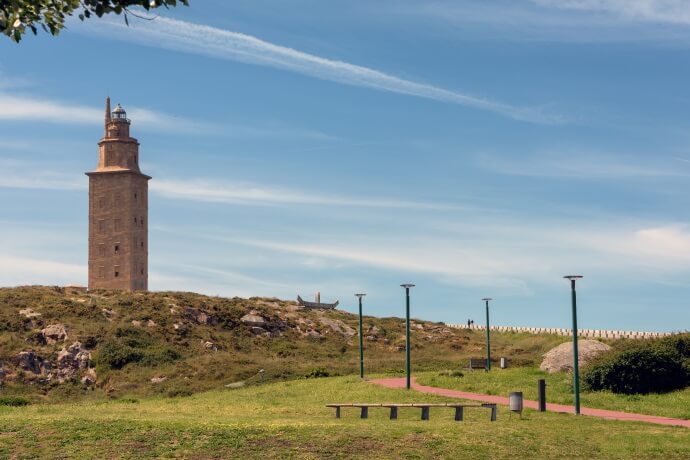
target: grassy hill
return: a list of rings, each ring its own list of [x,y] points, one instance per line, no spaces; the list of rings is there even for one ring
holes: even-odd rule
[[[312,311],[301,309],[294,302],[263,298],[221,298],[181,292],[129,293],[106,291],[83,293],[56,287],[20,287],[0,289],[0,377],[3,395],[20,395],[35,400],[59,401],[68,398],[96,399],[161,395],[187,395],[211,389],[325,375],[358,374],[357,316],[341,311]],[[414,371],[458,369],[466,365],[468,357],[484,357],[485,338],[481,332],[451,329],[442,324],[415,320],[412,326]],[[403,319],[364,317],[366,373],[402,374],[404,367],[404,323]],[[492,333],[493,357],[509,357],[513,366],[539,363],[542,353],[568,339],[563,337]],[[88,373],[94,381],[81,382]],[[61,325],[67,337],[61,337]],[[81,347],[69,347],[78,341]],[[46,332],[46,327],[60,325]]]

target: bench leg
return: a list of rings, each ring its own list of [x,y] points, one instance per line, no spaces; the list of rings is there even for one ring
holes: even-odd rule
[[[361,418],[363,419],[367,419],[368,417],[368,407],[361,407]]]
[[[421,410],[421,420],[429,420],[429,407],[422,407]]]
[[[391,407],[390,410],[390,419],[392,420],[396,420],[398,416],[398,408],[396,407]]]
[[[336,407],[335,410],[335,417],[339,419],[340,417],[341,419],[341,409],[340,407]]]
[[[463,407],[456,407],[455,410],[455,421],[463,421]]]
[[[487,408],[491,409],[491,421],[494,422],[496,421],[496,404],[483,404],[484,407],[489,407]]]

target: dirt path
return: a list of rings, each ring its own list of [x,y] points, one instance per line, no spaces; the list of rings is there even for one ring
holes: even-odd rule
[[[684,420],[665,417],[589,408],[581,407],[581,415],[592,416],[608,419],[645,422],[665,425],[680,426],[690,428],[690,420]],[[412,384],[413,389],[420,392],[448,397],[500,404],[504,405],[508,405],[508,398],[506,397],[465,392],[441,388],[419,385],[413,379]],[[405,378],[374,379],[369,382],[391,388],[405,388]],[[547,411],[563,413],[574,413],[574,406],[557,404],[547,404]],[[523,400],[524,407],[536,410],[538,409],[538,402],[531,400]]]

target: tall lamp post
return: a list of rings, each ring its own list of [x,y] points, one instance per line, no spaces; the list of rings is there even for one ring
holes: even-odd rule
[[[410,350],[410,288],[415,287],[415,284],[406,284],[400,285],[405,289],[406,293],[406,388],[409,389],[411,388],[411,373]]]
[[[363,344],[363,330],[362,307],[362,298],[367,294],[360,293],[355,295],[359,300],[359,339],[360,361],[360,378],[364,379],[364,367]]]
[[[486,343],[487,353],[486,366],[487,370],[491,371],[491,362],[490,339],[490,332],[489,309],[489,302],[493,298],[484,298],[481,300],[485,301],[486,311]]]
[[[574,388],[575,410],[576,415],[580,415],[580,395],[579,374],[578,331],[576,305],[576,280],[584,278],[580,275],[568,275],[563,278],[570,280],[571,284],[572,310],[572,322],[573,344],[573,376]]]

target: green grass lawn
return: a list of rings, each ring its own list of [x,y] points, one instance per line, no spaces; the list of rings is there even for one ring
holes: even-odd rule
[[[690,433],[688,429],[529,411],[521,418],[509,414],[505,408],[499,408],[498,422],[490,423],[486,410],[467,411],[465,422],[454,422],[451,409],[432,409],[430,422],[419,421],[419,410],[402,409],[398,421],[389,421],[386,409],[372,409],[368,420],[359,419],[356,409],[344,410],[343,419],[334,419],[334,410],[323,407],[330,402],[439,402],[445,399],[415,392],[387,389],[359,381],[356,377],[288,381],[232,390],[218,390],[183,398],[157,398],[69,404],[45,404],[18,408],[0,407],[0,458],[378,458],[677,458],[690,458]]]
[[[417,373],[416,380],[419,384],[465,391],[506,396],[513,391],[522,391],[526,399],[537,400],[537,380],[544,378],[547,383],[547,402],[573,405],[572,375],[564,373],[549,374],[535,368],[521,367],[509,369],[494,369],[490,372],[465,370],[463,377],[455,377],[443,376],[436,372]],[[690,388],[665,394],[631,395],[616,394],[609,392],[581,392],[581,403],[583,407],[597,408],[685,419],[690,419]]]

